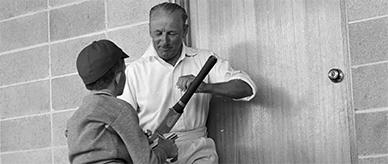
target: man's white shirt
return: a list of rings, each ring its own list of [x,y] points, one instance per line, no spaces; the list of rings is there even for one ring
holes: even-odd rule
[[[204,80],[205,83],[211,83],[226,82],[236,78],[245,81],[252,89],[253,95],[239,99],[235,101],[248,101],[254,97],[256,93],[256,87],[254,83],[246,73],[242,71],[234,70],[230,65],[228,61],[216,56],[213,52],[195,49],[183,46],[181,55],[174,67],[166,62],[158,56],[155,50],[151,44],[142,57],[129,64],[126,69],[126,82],[123,94],[119,97],[129,103],[133,108],[137,110],[140,121],[140,127],[144,130],[149,130],[154,131],[162,121],[167,114],[169,109],[183,96],[184,92],[177,88],[176,83],[179,77],[192,74],[196,76],[210,55],[214,55],[218,58],[217,62]],[[195,93],[187,104],[181,117],[173,128],[172,132],[183,132],[205,127],[207,117],[209,109],[209,102],[211,98],[211,94],[201,93]]]

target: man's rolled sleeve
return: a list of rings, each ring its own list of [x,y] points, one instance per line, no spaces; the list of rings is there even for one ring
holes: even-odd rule
[[[218,60],[213,69],[210,71],[209,76],[210,76],[209,81],[211,83],[227,82],[228,81],[237,79],[241,80],[245,82],[249,85],[252,90],[252,95],[245,97],[237,99],[232,99],[235,101],[249,101],[255,97],[256,93],[256,86],[253,81],[249,76],[248,74],[243,71],[237,70],[235,70],[231,67],[229,62],[215,55],[216,56]]]

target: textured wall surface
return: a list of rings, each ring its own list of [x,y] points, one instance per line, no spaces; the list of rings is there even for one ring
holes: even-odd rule
[[[349,47],[352,64],[352,73],[353,93],[354,105],[356,112],[355,121],[359,163],[363,164],[388,163],[388,1],[384,0],[377,0],[373,1],[367,0],[346,0],[349,32]]]
[[[148,12],[152,5],[165,1],[161,0],[0,0],[0,164],[16,164],[20,163],[39,164],[64,164],[69,163],[67,159],[67,148],[64,133],[66,121],[74,112],[87,92],[77,74],[75,60],[80,50],[85,46],[95,40],[106,38],[111,39],[121,47],[130,57],[127,62],[132,61],[140,56],[148,46],[150,42],[148,31]]]

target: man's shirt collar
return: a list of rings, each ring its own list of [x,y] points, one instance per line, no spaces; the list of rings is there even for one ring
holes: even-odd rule
[[[187,47],[183,41],[182,44],[182,51],[178,60],[177,61],[175,65],[176,66],[183,60],[187,57],[192,57],[196,55],[196,54]],[[149,47],[144,55],[144,57],[148,57],[148,56],[156,58],[159,61],[163,63],[166,63],[163,59],[159,57],[154,47],[153,46],[152,41]]]

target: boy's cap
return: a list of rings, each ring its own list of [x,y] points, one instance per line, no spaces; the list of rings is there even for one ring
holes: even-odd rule
[[[81,78],[85,84],[89,84],[95,82],[100,78],[119,61],[124,58],[129,56],[123,52],[119,47],[112,42],[108,40],[100,40],[93,42],[89,45],[84,48],[79,54],[77,58],[76,65],[78,72]]]

